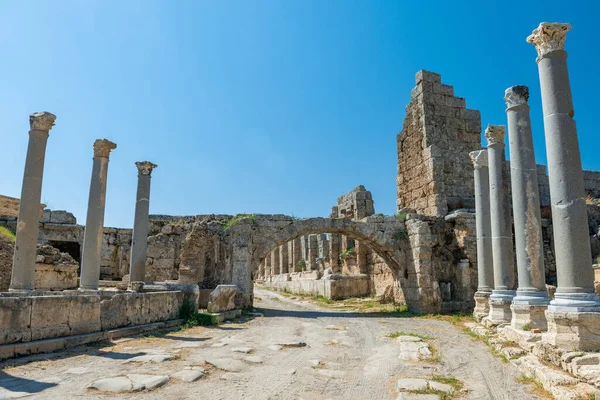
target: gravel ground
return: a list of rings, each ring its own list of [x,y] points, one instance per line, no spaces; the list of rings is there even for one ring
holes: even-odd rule
[[[395,382],[402,378],[429,378],[433,375],[452,376],[463,382],[465,391],[459,398],[476,399],[536,399],[534,395],[528,393],[531,387],[514,382],[520,374],[516,368],[492,356],[485,345],[465,335],[448,322],[421,318],[389,318],[337,311],[296,299],[289,299],[271,291],[257,290],[255,305],[263,315],[246,322],[226,324],[213,328],[197,327],[160,336],[120,340],[107,346],[84,346],[59,353],[10,361],[0,364],[0,399],[17,397],[19,393],[38,399],[76,399],[139,398],[169,400],[182,399],[329,399],[333,400],[370,399],[396,399]],[[425,335],[434,352],[434,357],[425,361],[407,361],[399,359],[400,344],[386,335],[394,332]],[[129,377],[124,382],[161,382],[157,377],[135,377],[140,374],[169,377],[168,383],[151,390],[116,394],[88,388],[94,381],[98,387],[106,383],[100,379],[121,376]],[[174,374],[185,370],[187,376],[203,369],[205,375],[193,382],[178,379]]]

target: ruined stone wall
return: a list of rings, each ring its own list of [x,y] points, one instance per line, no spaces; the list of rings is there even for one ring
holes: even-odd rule
[[[453,87],[441,83],[441,75],[421,70],[416,75],[416,86],[411,93],[411,101],[406,108],[406,114],[402,130],[397,137],[398,166],[397,185],[397,210],[411,208],[424,215],[443,216],[453,209],[474,207],[473,183],[473,169],[468,153],[480,147],[481,120],[479,111],[466,109],[465,98],[455,97]]]
[[[584,170],[583,172],[584,178],[584,186],[586,193],[595,199],[600,199],[600,172]]]

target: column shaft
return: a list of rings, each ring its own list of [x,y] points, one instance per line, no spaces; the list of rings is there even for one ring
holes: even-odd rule
[[[146,277],[146,265],[148,242],[149,218],[149,205],[151,178],[151,171],[158,166],[149,162],[138,162],[136,165],[138,169],[138,181],[136,201],[134,227],[133,231],[131,252],[130,269],[130,282],[139,281],[145,281]]]
[[[31,114],[30,119],[29,139],[20,201],[14,253],[11,280],[9,291],[26,291],[34,289],[34,280],[37,243],[37,239],[39,228],[41,193],[47,138],[56,118],[53,114],[45,112]]]
[[[282,244],[284,245],[279,246],[280,258],[280,273],[283,274],[288,273],[289,264],[289,260],[288,247],[287,243]]]
[[[105,139],[101,140],[97,140],[94,144],[94,153],[92,174],[90,188],[82,254],[80,285],[80,290],[97,290],[99,285],[101,253],[106,195],[107,172],[109,160],[109,154],[112,149],[117,148],[115,144]]]

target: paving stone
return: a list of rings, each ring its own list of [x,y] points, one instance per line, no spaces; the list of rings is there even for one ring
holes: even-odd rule
[[[407,393],[400,393],[396,399],[397,400],[438,400],[440,399],[439,395],[435,394],[427,394]]]
[[[396,337],[396,339],[397,342],[422,342],[424,341],[420,338],[415,336],[400,336]]]
[[[259,364],[264,362],[263,358],[259,356],[248,356],[243,359],[246,361],[252,363]]]
[[[151,390],[157,388],[166,384],[169,380],[169,376],[161,376],[134,374],[130,374],[132,375],[128,375],[132,382],[134,390],[145,390],[143,389]]]
[[[207,359],[206,362],[214,366],[219,369],[231,372],[240,372],[246,368],[246,364],[239,360],[228,358],[215,358],[213,359]]]
[[[254,351],[254,348],[250,347],[235,347],[231,349],[232,352],[236,352],[248,354]]]
[[[173,377],[186,382],[193,382],[199,379],[206,374],[205,373],[204,369],[200,367],[188,367],[183,370],[178,372],[173,375]]]
[[[421,340],[417,341],[406,341],[400,343],[400,352],[399,359],[403,360],[412,361],[418,361],[424,358],[431,356],[431,352],[428,344]]]
[[[282,350],[282,346],[278,345],[272,345],[267,347],[270,348],[268,349],[275,351],[277,351]]]
[[[396,383],[396,391],[407,391],[426,390],[428,387],[428,382],[426,379],[416,378],[401,378]]]
[[[168,354],[147,354],[140,356],[134,357],[123,362],[124,363],[131,363],[135,362],[148,363],[148,362],[155,363],[161,363],[172,359],[176,356]]]
[[[79,375],[84,374],[89,372],[91,371],[87,368],[83,367],[73,367],[75,368],[71,368],[65,371],[66,374],[74,374]]]
[[[433,381],[429,381],[429,387],[434,390],[441,391],[446,393],[451,394],[454,392],[454,388],[450,385],[438,382]]]
[[[210,346],[213,347],[218,348],[222,347],[227,346],[227,343],[222,343],[222,342],[220,343],[215,343]]]
[[[151,390],[159,387],[165,384],[170,380],[168,376],[145,375],[135,374],[125,376],[120,376],[108,378],[101,378],[91,383],[88,388],[109,392],[131,392],[143,390]]]
[[[317,366],[321,365],[321,361],[319,360],[313,359],[315,360],[309,360],[308,362],[311,367],[319,367]]]
[[[315,370],[317,374],[331,378],[342,378],[346,375],[345,371],[336,370],[324,369],[315,369]]]

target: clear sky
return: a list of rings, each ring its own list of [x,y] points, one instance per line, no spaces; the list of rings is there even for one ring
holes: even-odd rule
[[[70,210],[85,224],[94,139],[107,138],[119,144],[110,157],[105,226],[132,227],[137,178],[134,161],[148,160],[160,165],[153,174],[150,210],[152,214],[283,213],[300,217],[327,216],[337,197],[362,183],[374,196],[376,212],[395,213],[396,134],[400,131],[416,70],[425,69],[440,73],[444,83],[455,86],[455,95],[466,97],[467,107],[481,110],[483,123],[506,124],[504,89],[515,84],[530,85],[532,121],[538,163],[546,163],[535,48],[524,40],[541,21],[570,22],[573,26],[566,43],[584,168],[600,170],[598,124],[594,119],[600,110],[598,70],[600,56],[597,47],[598,1],[527,1],[277,0],[213,1],[89,0],[21,1],[1,0],[0,5],[0,129],[1,145],[0,194],[19,197],[28,138],[28,114],[47,110],[58,116],[48,142],[42,199],[50,208]]]

